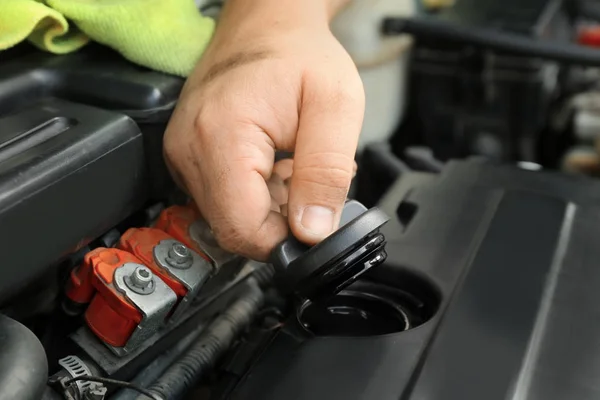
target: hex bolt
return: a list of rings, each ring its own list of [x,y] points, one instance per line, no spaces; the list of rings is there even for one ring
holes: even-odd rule
[[[183,264],[189,261],[192,257],[190,250],[187,247],[180,243],[174,243],[169,250],[168,255],[170,260],[177,264]]]
[[[151,271],[147,267],[139,266],[134,271],[130,276],[130,280],[132,285],[139,288],[145,288],[149,286],[153,281],[153,275]]]

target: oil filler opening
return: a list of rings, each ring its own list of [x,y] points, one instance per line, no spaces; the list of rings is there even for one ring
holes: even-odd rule
[[[432,318],[439,306],[439,296],[434,288],[429,284],[419,279],[419,285],[406,284],[401,287],[391,287],[381,283],[369,281],[359,281],[329,299],[314,303],[307,301],[298,308],[296,315],[298,322],[305,331],[317,336],[346,336],[353,337],[385,335],[409,330],[418,327]],[[415,283],[416,277],[410,276],[409,282]]]

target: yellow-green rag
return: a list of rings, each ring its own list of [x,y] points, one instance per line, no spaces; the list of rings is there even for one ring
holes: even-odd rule
[[[14,0],[0,0],[0,51],[11,47],[27,39],[39,48],[55,54],[63,54],[75,51],[85,45],[90,39],[115,49],[132,62],[159,71],[182,76],[188,75],[204,51],[213,33],[215,24],[214,20],[203,16],[198,10],[193,0]]]

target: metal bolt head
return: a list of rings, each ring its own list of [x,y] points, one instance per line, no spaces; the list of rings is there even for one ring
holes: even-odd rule
[[[175,268],[183,269],[187,269],[192,265],[193,261],[193,256],[190,250],[184,245],[180,243],[175,243],[171,245],[166,258],[166,262],[171,266]]]
[[[133,267],[136,267],[132,270],[128,269],[126,273],[122,278],[125,286],[135,293],[142,295],[148,295],[154,292],[156,286],[156,282],[152,271],[146,266],[138,264],[134,264]],[[126,264],[125,267],[132,264]]]
[[[169,253],[169,258],[178,263],[183,263],[187,261],[191,258],[191,254],[189,249],[184,245],[180,243],[176,243],[171,246]]]
[[[135,270],[130,277],[131,283],[135,286],[141,288],[146,288],[152,283],[153,279],[153,274],[148,268],[143,266],[138,266]]]

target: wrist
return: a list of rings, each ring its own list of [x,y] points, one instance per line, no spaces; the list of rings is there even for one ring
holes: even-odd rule
[[[268,32],[308,28],[309,29],[328,29],[331,20],[350,0],[227,0],[219,24],[224,35],[228,36],[236,32],[261,31]]]

